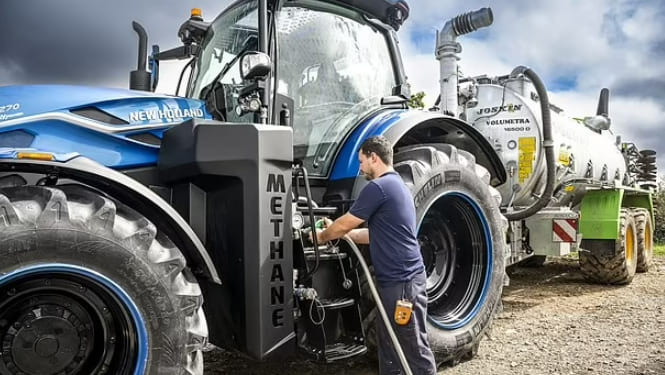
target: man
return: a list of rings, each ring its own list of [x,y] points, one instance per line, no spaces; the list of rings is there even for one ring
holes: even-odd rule
[[[348,233],[353,241],[360,244],[369,244],[371,257],[382,303],[389,317],[413,374],[436,374],[435,361],[428,342],[425,325],[427,300],[426,289],[426,277],[424,265],[416,235],[415,208],[412,195],[399,176],[392,168],[392,146],[385,137],[374,137],[366,140],[362,145],[359,151],[360,170],[370,182],[364,187],[349,212],[328,225],[326,229],[317,233],[318,242],[322,243],[342,237]],[[377,320],[380,370],[381,375],[401,373],[401,366],[383,323]],[[398,325],[392,318],[398,300],[407,299],[414,307],[407,325]],[[353,229],[366,221],[369,229]]]

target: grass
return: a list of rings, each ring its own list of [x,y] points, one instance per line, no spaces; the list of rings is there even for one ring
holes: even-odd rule
[[[665,257],[665,244],[655,244],[654,249],[654,256],[661,257]]]

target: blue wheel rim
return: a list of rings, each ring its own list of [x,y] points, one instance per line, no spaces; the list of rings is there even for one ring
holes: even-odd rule
[[[112,280],[98,272],[84,267],[68,264],[53,263],[51,264],[41,264],[28,266],[0,275],[0,287],[4,287],[10,283],[15,282],[30,276],[55,274],[64,275],[74,275],[94,282],[102,286],[114,297],[121,302],[122,307],[129,317],[136,333],[137,347],[136,357],[133,374],[140,375],[144,373],[146,368],[149,350],[148,347],[148,335],[145,322],[137,306],[125,290]]]
[[[435,314],[428,306],[428,321],[438,328],[445,330],[454,330],[466,326],[479,312],[485,302],[492,278],[493,248],[489,223],[483,211],[476,201],[467,194],[457,191],[449,191],[438,196],[430,203],[418,225],[419,238],[421,238],[421,229],[426,229],[423,224],[430,214],[430,210],[436,205],[451,202],[455,203],[464,214],[447,213],[454,217],[465,216],[469,222],[469,227],[475,227],[470,230],[474,238],[468,242],[481,244],[473,249],[472,260],[467,253],[466,263],[472,263],[466,267],[480,266],[483,270],[471,276],[477,286],[467,291],[466,295],[460,296],[460,304],[465,303],[465,305],[455,306],[455,301],[450,301],[450,306],[446,305],[446,291],[454,290],[455,286],[454,268],[459,268],[452,264],[445,265],[435,264],[435,266],[443,269],[442,273],[436,281],[435,286],[440,288],[438,296],[440,300],[438,308],[444,312],[439,315]],[[431,303],[432,292],[429,281],[434,271],[432,267],[428,267],[428,291]],[[443,263],[456,263],[455,254],[448,254]],[[450,251],[459,253],[456,249],[460,247],[453,239]],[[441,237],[463,237],[458,234],[454,236],[450,233],[442,234]],[[450,208],[450,204],[441,207]],[[455,222],[455,218],[449,221]]]

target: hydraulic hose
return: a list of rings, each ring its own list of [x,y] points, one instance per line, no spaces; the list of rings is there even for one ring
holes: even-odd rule
[[[522,210],[505,213],[504,215],[508,220],[513,221],[521,220],[533,215],[543,208],[548,205],[552,197],[555,181],[555,166],[554,145],[552,137],[551,116],[549,101],[547,92],[545,86],[537,74],[529,68],[522,66],[517,66],[510,75],[513,76],[523,74],[532,81],[535,87],[540,103],[543,128],[543,146],[545,151],[547,174],[545,190],[538,200],[528,207]]]
[[[374,282],[373,282],[371,273],[364,259],[362,254],[357,246],[349,236],[345,235],[343,238],[352,249],[360,264],[365,274],[373,298],[376,303],[377,308],[382,321],[388,333],[399,359],[405,375],[413,375],[403,351],[384,308]]]

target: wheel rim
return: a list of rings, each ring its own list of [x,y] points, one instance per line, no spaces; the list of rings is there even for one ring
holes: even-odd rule
[[[653,249],[653,238],[651,233],[651,229],[650,220],[646,220],[645,230],[644,249],[644,253],[647,260],[648,260],[652,257]]]
[[[626,262],[628,266],[632,266],[635,262],[635,258],[636,252],[634,247],[635,245],[635,237],[633,228],[631,225],[627,225],[626,229],[625,250],[626,258]]]
[[[466,325],[478,312],[484,301],[491,277],[492,253],[492,244],[488,221],[479,206],[467,195],[457,192],[450,192],[437,197],[428,208],[418,227],[418,236],[427,272],[428,320],[442,329],[455,329]]]
[[[81,267],[61,264],[33,266],[14,271],[0,277],[0,339],[2,343],[0,366],[11,374],[98,374],[124,373],[143,374],[147,357],[147,331],[137,307],[126,293],[115,283],[101,274]]]

